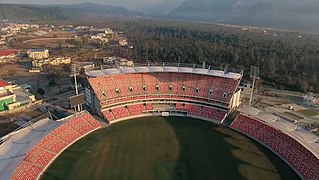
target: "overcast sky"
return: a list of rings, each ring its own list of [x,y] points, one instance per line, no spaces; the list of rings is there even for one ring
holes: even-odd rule
[[[186,0],[51,0],[4,0],[0,0],[0,3],[12,3],[33,4],[73,4],[86,2],[102,4],[119,6],[128,8],[134,10],[144,9],[145,8],[160,5],[165,5],[176,6]]]

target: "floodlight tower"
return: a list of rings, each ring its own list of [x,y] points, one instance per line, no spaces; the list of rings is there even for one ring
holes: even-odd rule
[[[250,77],[253,78],[253,82],[251,91],[250,96],[249,102],[249,106],[251,106],[253,95],[254,90],[255,86],[255,83],[256,79],[260,79],[259,74],[259,67],[255,66],[251,66],[250,69]]]
[[[73,65],[72,63],[71,72],[71,76],[75,77],[74,78],[75,90],[77,96],[79,94],[78,90],[77,79],[77,75],[79,75],[78,68],[78,66],[75,62]],[[77,105],[79,106],[74,107],[76,112],[79,111],[81,111],[82,108],[81,105]]]

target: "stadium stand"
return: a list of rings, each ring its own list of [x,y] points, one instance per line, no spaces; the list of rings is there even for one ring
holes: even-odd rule
[[[187,73],[162,73],[145,73],[123,74],[109,76],[95,77],[87,78],[100,102],[107,100],[110,101],[116,99],[121,98],[147,94],[150,95],[161,95],[165,94],[172,95],[177,95],[180,97],[185,96],[202,98],[208,100],[212,100],[229,104],[233,94],[235,91],[240,80],[236,79],[216,77],[207,75],[202,75]]]
[[[141,114],[145,109],[143,105],[142,104],[139,104],[135,105],[129,105],[128,107],[130,114],[130,115],[134,115]]]
[[[107,119],[110,121],[113,121],[115,118],[113,114],[110,110],[107,110],[103,111],[103,114],[106,118]]]
[[[153,104],[149,103],[147,103],[146,106],[146,110],[152,110],[153,108]]]
[[[154,109],[153,105],[152,103],[148,103],[138,104],[134,103],[136,104],[128,104],[125,106],[120,107],[116,107],[109,109],[103,110],[103,114],[108,121],[112,122],[124,118],[126,119],[132,116],[140,115],[144,113],[148,113],[150,110],[153,114],[154,110],[156,112],[168,111],[164,110],[162,105],[160,109]],[[223,121],[227,113],[226,111],[216,109],[211,107],[201,106],[200,106],[196,104],[186,104],[176,103],[176,108],[171,110],[175,112],[185,112],[191,116],[195,117],[215,120],[219,122]]]
[[[306,179],[315,179],[319,178],[319,159],[306,148],[293,138],[288,135],[280,130],[271,126],[252,117],[241,114],[231,123],[231,128],[235,129],[247,135],[260,142],[284,159],[289,164],[303,177]]]
[[[94,102],[90,102],[92,109],[96,110],[100,115],[110,122],[116,122],[122,119],[127,119],[131,116],[136,116],[148,113],[155,113],[160,114],[165,111],[172,114],[177,113],[184,115],[196,117],[208,120],[215,120],[220,123],[224,120],[226,115],[230,109],[240,102],[232,101],[242,76],[242,73],[233,73],[222,71],[203,68],[195,68],[167,66],[163,66],[133,67],[134,68],[126,67],[109,68],[105,69],[88,71],[87,74]],[[182,107],[176,107],[176,109],[171,109],[169,105],[167,110],[164,107],[166,103],[172,105],[172,103],[177,104],[181,103],[186,105]],[[161,108],[154,109],[153,104]]]
[[[38,179],[42,173],[59,154],[66,148],[72,144],[79,139],[91,132],[101,127],[101,126],[88,112],[84,111],[82,113],[68,117],[62,121],[43,120],[46,126],[39,126],[40,122],[32,125],[32,127],[47,127],[53,124],[52,129],[50,128],[44,131],[40,131],[45,136],[40,136],[36,137],[36,135],[39,130],[33,130],[36,132],[29,132],[32,134],[28,134],[35,138],[34,140],[25,142],[23,147],[22,144],[20,150],[16,152],[16,157],[12,157],[11,153],[11,159],[5,162],[0,161],[1,173],[0,179],[10,179],[15,180],[34,179]],[[27,137],[21,137],[19,141],[23,141],[27,140]],[[1,149],[3,144],[2,144],[0,149],[0,153],[3,153],[4,149]],[[10,139],[3,143],[9,144]],[[28,131],[31,127],[26,127]],[[25,132],[22,136],[27,135]],[[21,131],[25,131],[23,128]],[[8,149],[6,153],[9,153]],[[15,134],[22,133],[19,132]]]

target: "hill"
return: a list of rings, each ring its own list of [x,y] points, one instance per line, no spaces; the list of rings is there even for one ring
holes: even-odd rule
[[[62,12],[60,8],[56,7],[35,7],[28,5],[18,5],[4,4],[0,4],[0,19],[8,19],[11,21],[23,22],[25,21],[32,22],[48,20],[61,20],[67,18],[60,12]]]
[[[23,22],[38,22],[45,21],[68,20],[84,18],[100,17],[119,16],[138,16],[142,13],[131,11],[121,7],[110,6],[106,5],[102,5],[90,3],[82,3],[84,4],[64,5],[35,5],[13,4],[0,4],[0,19],[9,19],[10,21]]]
[[[278,1],[272,0],[225,0],[221,1],[217,0],[188,0],[173,10],[168,16],[171,18],[199,20],[202,21],[209,21],[221,23],[226,23],[242,25],[250,25],[268,27],[286,28],[288,29],[315,32],[319,32],[319,2],[311,0],[300,1],[294,0],[282,0]]]

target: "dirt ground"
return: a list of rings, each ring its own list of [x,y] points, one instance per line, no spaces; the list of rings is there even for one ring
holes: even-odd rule
[[[64,45],[70,47],[71,45],[66,43],[65,41],[68,39],[75,39],[73,38],[41,38],[39,39],[33,39],[25,41],[22,43],[29,45],[27,46],[38,47],[59,47],[60,45]]]
[[[19,126],[12,122],[7,122],[5,123],[0,123],[0,137],[4,136],[10,132],[11,132],[19,127]]]

